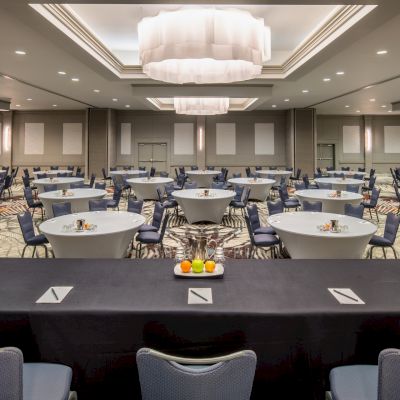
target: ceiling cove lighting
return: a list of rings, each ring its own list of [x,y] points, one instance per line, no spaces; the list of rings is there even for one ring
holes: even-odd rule
[[[228,83],[253,79],[261,74],[263,62],[271,59],[271,35],[270,28],[265,26],[263,18],[254,18],[249,12],[233,9],[206,9],[185,9],[160,13],[156,16],[143,18],[138,25],[139,58],[142,65],[144,73],[153,79],[176,84],[193,83],[199,84],[216,83]]]
[[[229,98],[201,98],[185,97],[181,98],[175,97],[174,100],[174,108],[177,114],[198,115],[212,115],[227,114],[229,107]]]

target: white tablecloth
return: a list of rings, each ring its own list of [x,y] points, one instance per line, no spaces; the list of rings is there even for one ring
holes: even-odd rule
[[[273,179],[278,183],[280,183],[281,178],[284,177],[287,184],[289,178],[293,173],[293,171],[273,170],[259,170],[255,172],[261,175],[267,175]]]
[[[145,222],[145,218],[138,214],[131,213],[124,211],[100,211],[96,212],[87,212],[68,215],[51,219],[44,222],[39,226],[40,231],[43,232],[49,241],[56,257],[61,258],[123,258],[126,254],[130,242],[141,225]],[[80,232],[73,230],[66,232],[62,227],[73,224],[78,219],[85,219],[86,223],[98,225],[96,229],[92,231],[88,230]]]
[[[301,203],[302,205],[304,200],[311,202],[322,201],[322,212],[344,214],[344,205],[347,204],[357,205],[360,204],[364,197],[357,193],[343,191],[341,193],[341,197],[331,197],[336,195],[336,191],[331,190],[319,189],[310,189],[306,190],[299,190],[294,193]]]
[[[338,178],[331,177],[329,178],[316,178],[315,181],[317,183],[328,183],[332,184],[332,189],[335,190],[346,190],[346,185],[358,185],[359,187],[359,191],[361,191],[361,187],[365,184],[363,180],[358,180],[350,178],[344,178],[346,179]]]
[[[69,176],[71,176],[73,172],[74,171],[66,170],[47,170],[43,171],[34,171],[33,174],[36,178],[38,174],[45,174],[48,176],[56,177],[58,173],[62,174],[66,174],[65,173]]]
[[[145,178],[135,178],[127,179],[127,183],[131,186],[136,196],[140,200],[158,200],[157,189],[158,187],[163,195],[164,191],[164,186],[169,183],[172,183],[174,179],[170,178],[154,177],[149,179]]]
[[[250,188],[250,199],[260,200],[261,201],[265,201],[269,195],[270,190],[273,185],[276,181],[271,179],[258,178],[255,180],[252,178],[233,178],[228,180],[228,182],[235,186],[244,186]]]
[[[43,204],[45,209],[47,218],[53,218],[52,204],[56,203],[60,203],[67,202],[71,203],[72,212],[75,213],[89,211],[89,200],[94,199],[100,199],[104,197],[107,193],[105,190],[97,189],[81,188],[83,189],[69,189],[68,194],[65,196],[62,195],[62,191],[58,191],[44,192],[39,194],[39,197]]]
[[[57,190],[65,189],[69,189],[71,183],[77,183],[82,182],[85,180],[83,178],[71,177],[56,177],[52,179],[48,178],[37,179],[32,181],[33,185],[37,186],[38,190],[39,194],[40,193],[44,192],[44,185],[53,184],[57,185]]]
[[[172,194],[175,198],[182,209],[188,222],[191,223],[203,221],[208,221],[217,223],[221,223],[223,216],[228,205],[235,195],[233,191],[218,189],[209,189],[209,195],[204,197],[204,189],[185,189],[187,190],[174,191]]]
[[[367,221],[360,219],[346,216],[339,214],[312,212],[285,212],[287,213],[277,214],[269,217],[268,222],[275,230],[283,242],[289,253],[293,259],[360,259],[370,239],[377,229],[375,225]],[[333,219],[339,220],[339,225],[347,225],[349,230],[338,233],[326,232],[321,232],[317,227]]]
[[[116,176],[121,176],[125,178],[130,178],[139,177],[139,174],[142,173],[146,173],[146,171],[134,170],[119,170],[115,171],[110,171],[109,174],[111,177]]]
[[[191,171],[186,171],[186,173],[192,182],[193,181],[197,182],[199,188],[200,187],[210,188],[213,181],[213,178],[218,175],[221,171],[203,170],[195,170],[193,171],[189,170]]]

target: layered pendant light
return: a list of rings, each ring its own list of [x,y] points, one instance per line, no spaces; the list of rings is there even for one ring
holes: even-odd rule
[[[174,108],[177,114],[198,115],[210,115],[227,114],[229,107],[229,98],[222,98],[218,97],[212,98],[208,98],[200,97],[202,98],[186,97],[179,98],[175,97],[174,100]]]
[[[263,62],[271,59],[271,39],[270,28],[266,27],[262,18],[255,18],[249,12],[233,9],[188,8],[169,12],[161,12],[157,16],[143,18],[138,26],[139,54],[144,73],[153,79],[176,84],[193,83],[200,84],[227,83],[247,80],[255,78],[261,74]]]

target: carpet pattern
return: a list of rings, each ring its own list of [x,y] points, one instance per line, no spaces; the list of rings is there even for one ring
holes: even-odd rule
[[[178,247],[186,246],[188,237],[193,236],[202,231],[207,237],[210,247],[224,247],[225,257],[234,258],[249,258],[251,246],[244,218],[239,211],[230,215],[227,210],[220,225],[211,223],[207,224],[188,224],[181,210],[178,216],[171,214],[164,240],[166,257],[173,258]],[[22,185],[16,184],[13,188],[13,196],[0,203],[0,257],[20,257],[24,244],[22,236],[16,215],[26,210],[26,203],[23,197]],[[378,206],[379,224],[374,218],[372,222],[378,225],[378,234],[383,234],[386,215],[390,212],[397,213],[399,206],[393,188],[390,184],[383,182],[377,185],[381,188],[381,195]],[[142,254],[142,258],[159,258],[160,254],[158,246],[145,246]],[[151,220],[154,205],[154,201],[146,201],[142,213],[147,221]],[[268,213],[265,202],[256,202],[262,222],[265,226]],[[257,249],[254,258],[265,259],[270,257],[270,252],[262,249]],[[40,226],[41,220],[39,211],[35,213],[34,220],[36,227]],[[125,210],[127,206],[127,198],[122,198],[119,209]],[[400,231],[395,246],[400,257]],[[374,253],[374,258],[384,258],[382,253],[378,248]],[[365,211],[364,218],[369,221],[369,213]],[[112,197],[112,189],[108,189],[108,197]],[[280,257],[287,257],[287,253],[283,251]],[[388,251],[388,258],[393,258],[392,252]],[[43,250],[38,249],[40,256],[44,256]],[[29,257],[31,253],[28,249],[25,256]],[[129,257],[135,258],[134,250]]]

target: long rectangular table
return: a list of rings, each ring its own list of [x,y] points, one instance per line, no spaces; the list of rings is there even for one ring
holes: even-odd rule
[[[328,389],[327,376],[332,367],[346,363],[376,363],[379,351],[386,347],[400,347],[400,265],[399,261],[296,260],[228,260],[224,279],[198,280],[177,279],[173,275],[173,260],[71,260],[55,259],[39,260],[1,259],[0,264],[0,346],[17,346],[23,350],[26,361],[60,362],[71,366],[74,372],[73,385],[81,399],[138,399],[140,395],[135,360],[135,351],[144,346],[183,356],[203,356],[223,354],[241,349],[254,349],[258,359],[252,399],[322,399],[324,390]],[[35,304],[36,300],[51,286],[74,286],[73,290],[61,304]],[[365,301],[366,305],[341,305],[327,292],[328,287],[351,288]],[[214,305],[187,305],[188,287],[212,287]]]

